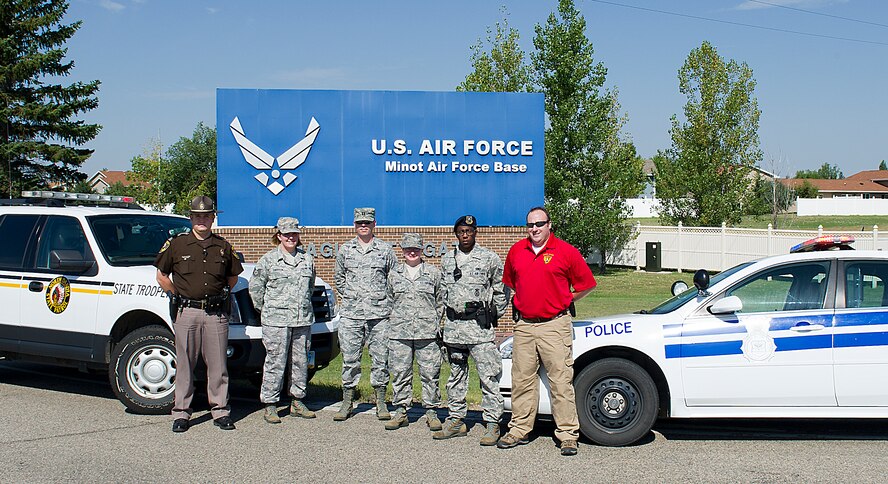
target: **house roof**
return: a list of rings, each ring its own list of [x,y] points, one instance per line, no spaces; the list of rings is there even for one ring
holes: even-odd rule
[[[877,181],[888,181],[888,170],[865,170],[846,177],[846,180],[863,180],[876,182]]]
[[[865,179],[854,179],[848,178],[835,180],[833,179],[800,179],[796,178],[780,179],[780,182],[789,187],[795,188],[807,181],[821,192],[863,193],[888,193],[888,187]]]
[[[127,179],[127,174],[130,172],[115,170],[100,170],[87,180],[89,184],[94,187],[100,183],[108,187],[118,182],[122,183],[125,187],[137,183],[143,186],[148,185],[145,183],[132,181]]]

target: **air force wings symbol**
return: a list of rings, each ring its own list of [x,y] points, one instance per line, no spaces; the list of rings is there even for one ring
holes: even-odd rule
[[[298,177],[291,172],[304,163],[319,132],[320,127],[316,120],[312,117],[304,137],[294,145],[276,158],[270,155],[247,138],[237,116],[236,116],[230,124],[231,132],[244,157],[246,162],[258,170],[263,170],[253,177],[275,195],[277,195],[293,182]],[[270,169],[270,173],[265,172]]]

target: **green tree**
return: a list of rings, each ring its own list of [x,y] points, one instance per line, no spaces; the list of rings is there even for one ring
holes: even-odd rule
[[[819,190],[808,180],[804,180],[803,182],[795,187],[794,191],[797,198],[817,198],[819,194]]]
[[[140,203],[161,207],[167,204],[173,204],[175,213],[184,214],[188,212],[191,199],[198,195],[206,195],[216,200],[216,130],[199,122],[190,138],[182,137],[163,154],[159,143],[150,143],[145,154],[132,159],[132,180],[144,184],[138,190],[137,198]]]
[[[519,32],[508,25],[508,11],[502,6],[503,19],[495,24],[494,28],[488,27],[487,32],[486,43],[479,39],[477,43],[470,48],[472,53],[471,57],[472,71],[467,75],[465,80],[457,86],[456,91],[501,92],[529,92],[533,90],[530,68],[525,61],[525,54],[519,44]]]
[[[879,165],[879,170],[888,170],[888,165],[885,160],[881,160],[880,164]]]
[[[604,90],[607,69],[593,58],[593,45],[585,35],[586,22],[571,0],[560,0],[557,13],[551,13],[544,25],[536,25],[532,60],[539,91],[545,92],[545,106],[549,122],[545,135],[545,183],[546,205],[551,212],[558,235],[577,247],[585,255],[597,248],[601,254],[600,269],[604,269],[607,255],[624,244],[632,236],[632,228],[627,222],[629,210],[624,198],[638,195],[643,189],[642,159],[637,156],[634,145],[620,136],[626,118],[620,116],[616,90]]]
[[[790,188],[775,179],[768,179],[760,176],[755,178],[753,194],[745,208],[745,214],[760,216],[763,215],[771,215],[775,217],[772,223],[776,225],[776,215],[787,210],[793,203],[795,194]]]
[[[0,116],[0,195],[10,197],[24,189],[45,188],[51,182],[67,184],[81,180],[85,177],[77,169],[91,154],[92,150],[77,147],[95,138],[101,127],[96,124],[89,124],[78,117],[99,105],[96,96],[100,81],[61,84],[58,80],[70,74],[74,64],[64,58],[67,52],[64,45],[82,25],[80,21],[67,24],[61,23],[69,4],[61,0],[0,0]]]
[[[710,43],[704,42],[700,47],[692,50],[680,70],[678,76],[680,92],[688,98],[684,110],[685,121],[681,122],[673,114],[671,131],[672,147],[655,157],[657,195],[661,202],[661,219],[667,223],[682,222],[689,225],[716,225],[739,222],[743,207],[753,192],[750,172],[762,159],[758,136],[760,110],[753,94],[756,83],[751,69],[744,63],[724,60]]]
[[[795,178],[816,179],[843,179],[844,177],[843,173],[839,167],[835,165],[831,165],[828,163],[824,163],[816,170],[800,170],[796,172]]]
[[[95,192],[86,179],[83,179],[71,184],[67,187],[65,191],[73,193],[84,193],[91,194],[95,193]]]

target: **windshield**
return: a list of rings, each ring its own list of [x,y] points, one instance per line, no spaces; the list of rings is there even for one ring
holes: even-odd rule
[[[172,215],[168,216],[129,214],[124,215],[105,215],[89,217],[88,221],[97,240],[99,247],[105,258],[112,266],[125,266],[148,265],[153,263],[157,254],[167,239],[177,234],[191,230],[190,219]]]
[[[648,312],[650,314],[663,314],[671,312],[684,304],[691,299],[695,297],[698,291],[695,287],[691,286],[690,288],[676,296],[674,296]],[[722,272],[712,277],[710,281],[710,287],[715,285],[727,277],[752,264],[754,262],[748,262],[736,266]]]

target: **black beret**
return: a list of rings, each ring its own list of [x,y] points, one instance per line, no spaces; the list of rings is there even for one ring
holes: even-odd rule
[[[476,218],[472,215],[465,215],[456,220],[454,227],[454,232],[456,232],[457,228],[462,225],[471,227],[476,230],[477,226],[477,222]]]

